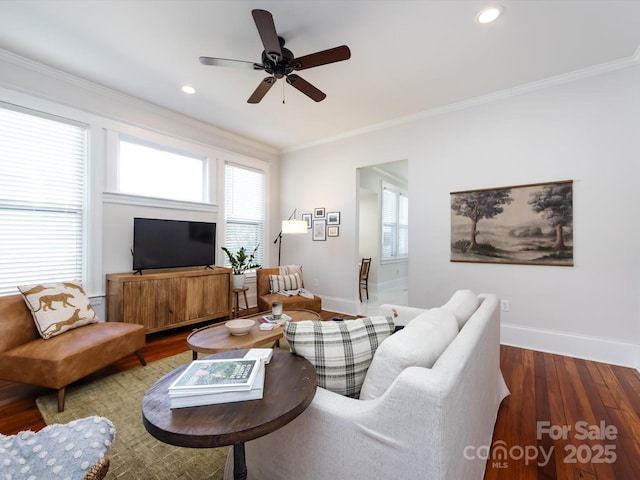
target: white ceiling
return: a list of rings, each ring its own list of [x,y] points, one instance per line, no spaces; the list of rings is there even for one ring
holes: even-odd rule
[[[182,113],[283,150],[290,149],[374,125],[596,65],[634,57],[640,43],[640,1],[516,0],[488,1],[464,0],[383,1],[353,0],[261,0],[0,0],[0,44],[1,48],[108,87]],[[353,53],[350,60],[303,71],[299,74],[327,94],[325,101],[316,103],[280,80],[257,106],[245,102],[264,76],[264,72],[201,65],[197,58],[202,55],[259,62],[263,48],[251,15],[253,7],[272,12],[277,30],[297,57],[346,43]],[[492,3],[504,6],[504,15],[492,25],[480,25],[474,21],[479,9]],[[189,97],[179,90],[184,83],[195,86],[197,94]]]

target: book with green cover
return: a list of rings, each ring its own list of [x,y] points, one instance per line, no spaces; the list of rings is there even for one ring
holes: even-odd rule
[[[181,392],[204,393],[211,392],[251,390],[257,373],[260,359],[241,359],[226,359],[194,360],[169,388],[169,396],[174,392]]]

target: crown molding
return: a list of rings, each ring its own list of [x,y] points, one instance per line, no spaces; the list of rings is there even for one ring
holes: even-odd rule
[[[635,66],[640,65],[640,45],[633,56],[588,67],[564,74],[506,89],[459,102],[405,116],[353,130],[312,142],[284,149],[280,152],[284,154],[332,143],[338,141],[381,130],[469,108],[551,87],[568,83],[578,80],[597,76]]]
[[[6,50],[0,49],[0,61],[62,83],[68,85],[72,88],[81,90],[111,103],[124,105],[148,114],[182,124],[190,129],[201,132],[205,135],[217,137],[225,141],[225,145],[220,147],[236,153],[233,144],[240,145],[254,151],[258,151],[271,156],[277,155],[280,151],[273,147],[197,119],[129,95],[46,65]],[[20,85],[4,82],[0,78],[0,83],[11,89],[47,100],[61,103],[66,106],[124,123],[132,124],[131,119],[120,115],[92,109],[86,105],[66,99],[52,98],[41,92]],[[135,126],[143,128],[149,127],[134,122]]]

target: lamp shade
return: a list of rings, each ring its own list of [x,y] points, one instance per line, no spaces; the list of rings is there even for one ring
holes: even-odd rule
[[[303,220],[297,220],[283,220],[281,229],[283,234],[302,234],[307,233],[307,222]]]

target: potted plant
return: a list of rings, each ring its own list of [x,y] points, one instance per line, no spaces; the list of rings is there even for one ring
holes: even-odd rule
[[[259,268],[261,265],[255,263],[255,257],[259,245],[256,246],[252,253],[247,256],[247,253],[244,247],[241,247],[235,254],[225,247],[221,248],[226,254],[229,260],[233,274],[233,288],[243,288],[245,280],[245,271],[255,268]]]

